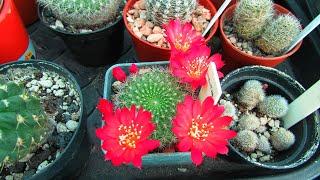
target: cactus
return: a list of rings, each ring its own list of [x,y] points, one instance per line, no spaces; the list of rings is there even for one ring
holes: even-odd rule
[[[265,97],[265,92],[263,88],[263,86],[259,81],[255,80],[250,80],[246,82],[243,85],[240,90],[237,94],[237,98],[238,102],[244,106],[249,110],[251,110],[257,106],[259,102],[263,101]]]
[[[38,0],[39,3],[50,10],[54,15],[57,18],[68,24],[78,28],[86,28],[95,27],[103,24],[108,23],[116,19],[119,14],[121,9],[121,5],[123,4],[123,0]]]
[[[288,110],[288,101],[283,97],[279,95],[273,95],[266,97],[258,106],[258,111],[263,114],[269,116],[267,117],[276,118],[280,118],[286,115]]]
[[[197,4],[197,0],[145,0],[145,3],[147,11],[147,15],[150,20],[155,24],[158,25],[162,25],[168,23],[169,20],[174,19],[179,19],[184,22],[191,19],[191,15],[192,13],[195,9]]]
[[[273,146],[276,150],[281,151],[289,149],[294,143],[295,142],[295,138],[294,134],[290,131],[283,128],[279,128],[278,130],[272,133],[270,139]]]
[[[257,148],[258,144],[258,138],[257,134],[252,131],[248,130],[242,130],[244,131],[239,131],[235,139],[234,140],[237,146],[242,150],[246,152],[252,152]]]
[[[123,87],[116,95],[114,99],[115,105],[119,107],[125,106],[129,107],[133,104],[141,106],[145,109],[150,111],[153,115],[153,122],[156,123],[156,130],[153,134],[153,138],[161,141],[162,148],[175,142],[174,136],[171,130],[171,122],[172,118],[175,114],[176,110],[176,105],[183,100],[186,94],[186,91],[184,91],[183,87],[175,78],[171,76],[168,70],[160,69],[153,69],[148,72],[142,74],[130,76],[128,80],[125,83]]]
[[[256,45],[264,52],[276,56],[284,52],[290,46],[294,39],[299,34],[301,30],[301,26],[297,18],[292,15],[281,15],[278,17],[266,27],[260,38],[256,40]]]
[[[220,105],[224,106],[224,110],[225,109],[222,115],[223,116],[229,116],[235,118],[233,119],[237,119],[237,115],[236,114],[237,110],[235,106],[234,106],[232,102],[224,100],[225,99],[221,99],[219,103],[220,103]]]
[[[258,142],[258,144],[257,149],[268,154],[271,154],[271,146],[269,140],[264,136],[260,136]]]
[[[24,157],[33,150],[44,140],[47,135],[47,119],[42,109],[39,98],[28,94],[22,86],[13,82],[7,82],[9,83],[0,86],[0,142],[1,146],[0,151],[0,166],[16,161]]]
[[[243,115],[239,120],[238,126],[239,130],[256,130],[260,125],[260,121],[258,117],[255,116],[257,115],[251,114],[245,114],[247,115]]]
[[[240,0],[235,10],[233,18],[235,29],[238,35],[243,38],[249,40],[253,39],[259,36],[263,30],[265,26],[272,18],[274,14],[273,6],[273,2],[270,0]]]

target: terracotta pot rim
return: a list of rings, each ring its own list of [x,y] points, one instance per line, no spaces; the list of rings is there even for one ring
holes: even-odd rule
[[[254,59],[261,61],[269,61],[281,59],[285,59],[295,53],[301,47],[302,43],[302,41],[299,42],[292,50],[287,53],[280,56],[274,57],[264,57],[260,56],[250,55],[242,51],[237,48],[230,42],[229,42],[227,37],[224,32],[223,28],[224,26],[224,22],[226,18],[226,16],[232,13],[236,7],[236,3],[225,10],[220,19],[219,23],[219,27],[221,34],[222,38],[230,45],[231,45],[232,49],[238,53],[239,53],[249,58]],[[274,7],[277,12],[278,12],[279,9],[286,11],[287,11],[291,14],[292,14],[290,11],[278,4],[274,3]]]
[[[153,44],[141,39],[135,35],[129,27],[128,24],[127,18],[127,13],[130,9],[132,6],[129,7],[129,5],[132,1],[136,1],[134,0],[128,0],[124,8],[123,13],[123,20],[126,28],[130,35],[135,37],[141,42],[145,45],[148,46],[166,51],[170,51],[170,49],[168,48],[159,47]],[[212,28],[209,34],[205,40],[206,43],[213,37],[216,32],[218,28],[219,22],[216,21]],[[210,0],[204,0],[207,1],[209,5],[215,13],[217,12],[216,8]],[[210,9],[209,9],[210,11],[212,10]]]

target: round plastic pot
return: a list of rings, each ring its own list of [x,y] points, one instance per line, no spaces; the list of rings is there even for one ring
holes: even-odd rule
[[[38,19],[37,10],[36,0],[14,0],[16,6],[23,21],[25,25],[26,26],[27,26],[33,23]]]
[[[52,163],[44,169],[38,173],[32,176],[27,178],[32,180],[41,179],[67,179],[76,175],[87,160],[89,156],[89,144],[88,140],[86,136],[86,120],[87,118],[84,110],[83,101],[83,97],[79,86],[76,80],[70,72],[58,65],[54,63],[46,61],[37,61],[33,60],[31,61],[22,61],[6,64],[0,66],[0,73],[2,74],[6,73],[8,69],[16,68],[20,68],[33,67],[44,71],[47,70],[55,72],[61,76],[67,79],[74,87],[80,96],[80,114],[79,125],[72,138],[67,146],[58,158]]]
[[[39,16],[42,23],[52,31],[63,39],[66,45],[74,55],[77,61],[84,65],[93,66],[101,66],[113,63],[120,57],[123,49],[124,35],[124,28],[122,18],[120,17],[114,22],[98,30],[92,32],[84,33],[71,33],[51,28],[47,22],[45,21],[43,13],[47,10],[41,6],[38,6]]]
[[[279,152],[271,162],[265,162],[263,163],[250,160],[247,156],[243,154],[230,144],[231,151],[229,155],[234,158],[239,160],[240,159],[260,167],[272,169],[287,169],[296,167],[306,162],[316,152],[319,145],[320,136],[319,131],[320,133],[319,115],[317,111],[289,129],[295,136],[296,141],[292,147],[288,150]],[[269,67],[257,66],[247,66],[242,68],[237,69],[230,73],[223,79],[221,83],[223,91],[225,91],[232,94],[238,91],[247,80],[259,80],[260,82],[268,84],[267,95],[274,94],[278,94],[286,98],[290,103],[306,90],[294,79],[282,72]]]
[[[289,57],[295,53],[300,47],[302,43],[301,41],[296,47],[286,54],[283,55],[278,57],[266,57],[256,56],[250,55],[240,50],[231,43],[228,39],[224,32],[223,28],[225,20],[229,20],[232,18],[236,5],[233,5],[227,9],[222,15],[220,21],[220,33],[223,51],[223,55],[230,60],[235,61],[243,65],[249,65],[253,64],[266,66],[270,67],[274,67],[284,61]],[[274,4],[275,11],[279,14],[285,14],[292,13],[286,9],[278,4]]]
[[[170,57],[170,49],[168,48],[164,48],[153,45],[153,44],[139,38],[135,35],[133,31],[129,28],[129,24],[127,20],[127,13],[133,6],[138,0],[128,0],[123,11],[123,18],[126,28],[128,31],[133,41],[134,45],[138,58],[142,61],[168,60]],[[215,7],[210,0],[199,0],[199,4],[203,5],[205,7],[210,10],[211,14],[213,15],[217,12]],[[206,43],[207,42],[213,37],[216,32],[218,27],[218,23],[215,23],[206,39]]]
[[[0,8],[0,33],[1,37],[0,44],[0,64],[18,60],[25,52],[27,50],[29,43],[29,38],[23,23],[15,6],[13,0],[3,0],[2,5]]]

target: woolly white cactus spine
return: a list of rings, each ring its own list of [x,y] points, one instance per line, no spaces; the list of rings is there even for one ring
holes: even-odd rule
[[[258,103],[264,100],[265,96],[265,92],[263,88],[263,86],[260,81],[254,80],[248,80],[250,81],[246,81],[237,94],[237,99],[241,105],[245,106],[248,110],[251,110],[256,107]]]

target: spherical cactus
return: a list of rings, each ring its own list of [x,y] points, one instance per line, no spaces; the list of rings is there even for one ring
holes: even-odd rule
[[[224,106],[224,111],[222,115],[223,116],[229,116],[235,118],[236,118],[237,115],[236,114],[237,110],[235,106],[234,106],[232,102],[224,100],[225,99],[221,99],[219,103],[220,105]]]
[[[260,121],[258,117],[255,116],[257,115],[251,114],[246,114],[242,116],[239,120],[238,126],[239,130],[256,130],[260,125]]]
[[[157,25],[161,25],[166,24],[169,20],[176,19],[180,19],[181,21],[185,21],[191,18],[191,14],[195,9],[197,4],[197,0],[145,0],[145,3],[147,11],[147,15],[150,20],[155,24]]]
[[[272,133],[270,139],[273,146],[276,150],[281,151],[289,149],[294,143],[295,142],[295,138],[294,134],[290,131],[283,128],[279,128],[278,130]]]
[[[265,153],[270,154],[271,154],[271,146],[269,140],[264,136],[260,136],[258,142],[258,144],[257,149]]]
[[[119,92],[116,96],[115,101],[116,106],[124,106],[129,107],[133,104],[141,106],[145,109],[150,111],[153,116],[153,120],[156,124],[156,130],[153,134],[153,138],[160,140],[163,147],[174,143],[175,139],[173,134],[171,130],[171,122],[172,118],[175,114],[176,110],[176,105],[183,100],[186,94],[183,87],[167,70],[154,69],[148,72],[141,74],[130,76],[128,80],[125,83],[123,88]]]
[[[266,53],[276,56],[282,53],[287,50],[293,41],[295,37],[299,34],[301,30],[301,26],[297,18],[292,15],[281,15],[278,17],[266,27],[264,32],[262,33],[260,38],[256,40],[256,44],[260,49]]]
[[[239,131],[235,139],[234,140],[237,146],[242,150],[249,153],[249,152],[253,152],[257,147],[258,143],[258,138],[257,134],[252,131],[248,130],[242,130],[244,131]]]
[[[286,115],[288,110],[288,101],[283,97],[279,95],[273,95],[266,97],[258,106],[258,111],[263,114],[269,116],[267,117],[276,118],[280,118]]]
[[[7,82],[9,83],[0,86],[0,142],[1,146],[0,155],[0,166],[4,164],[10,163],[18,160],[26,156],[27,154],[36,149],[40,143],[44,141],[44,140],[47,135],[47,119],[45,115],[41,106],[39,98],[28,94],[22,86],[17,84],[13,82]]]
[[[259,81],[255,80],[250,80],[246,82],[245,82],[237,94],[237,99],[239,103],[249,110],[251,110],[257,106],[259,102],[263,101],[265,97],[265,92],[263,88],[263,86]]]
[[[111,22],[116,19],[117,16],[120,15],[121,6],[124,0],[38,0],[39,3],[50,10],[54,15],[57,18],[68,24],[78,28],[88,28],[98,26],[107,23]]]
[[[253,39],[260,35],[263,30],[265,26],[272,18],[274,14],[273,6],[273,2],[270,0],[240,0],[235,10],[233,18],[235,29],[238,35],[243,38],[249,40]]]

